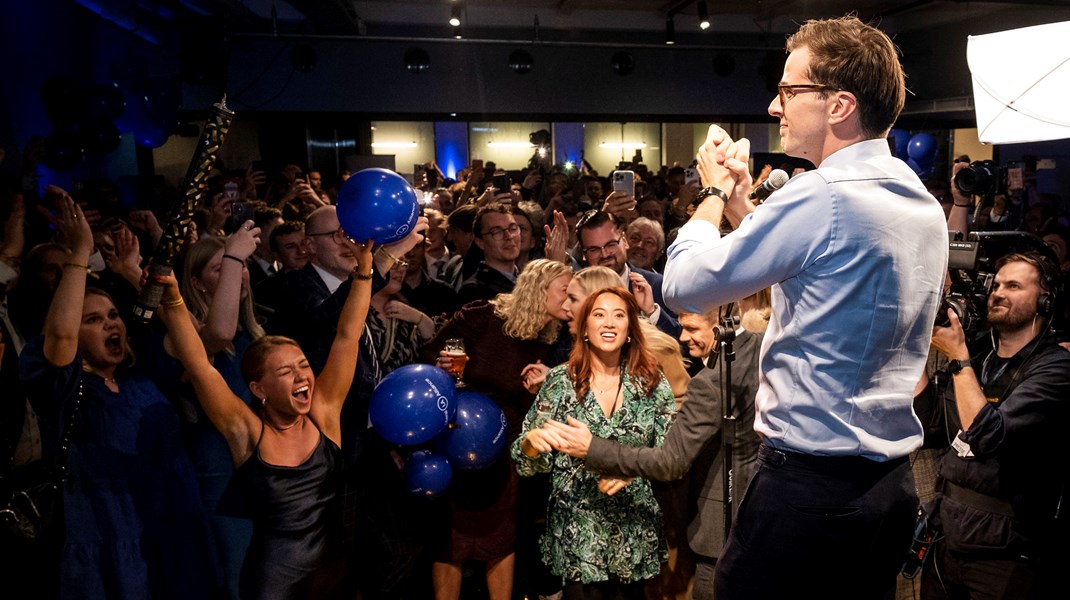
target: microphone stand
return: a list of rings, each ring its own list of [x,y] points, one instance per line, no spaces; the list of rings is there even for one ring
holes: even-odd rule
[[[722,397],[722,424],[721,428],[722,442],[723,477],[723,499],[724,537],[727,542],[732,522],[733,505],[732,488],[734,440],[736,427],[736,418],[734,412],[732,374],[731,366],[735,359],[733,345],[738,321],[733,317],[734,303],[728,303],[720,319],[720,323],[714,330],[716,338],[721,348],[719,360],[723,366],[721,371]]]

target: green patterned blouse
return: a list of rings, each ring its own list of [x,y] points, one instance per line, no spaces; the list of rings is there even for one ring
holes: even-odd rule
[[[542,472],[552,472],[552,489],[548,509],[548,527],[540,542],[543,559],[553,573],[571,581],[590,583],[607,580],[613,574],[625,582],[647,579],[657,575],[666,556],[662,535],[662,514],[648,481],[638,478],[611,497],[596,488],[601,475],[587,470],[583,460],[557,452],[548,452],[529,459],[520,448],[520,441],[528,431],[539,426],[549,418],[563,422],[570,416],[587,424],[593,435],[632,446],[660,447],[675,414],[676,404],[672,391],[663,376],[651,397],[643,395],[641,384],[625,374],[624,401],[617,411],[607,419],[591,391],[578,403],[572,382],[567,376],[567,363],[551,369],[523,424],[523,433],[512,446],[511,453],[521,476]]]

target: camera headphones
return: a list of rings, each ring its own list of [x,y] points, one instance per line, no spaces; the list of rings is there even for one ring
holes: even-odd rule
[[[1048,260],[1040,258],[1034,266],[1037,268],[1040,274],[1042,293],[1038,295],[1036,311],[1039,317],[1050,317],[1054,315],[1056,311],[1058,289],[1060,284],[1060,276],[1058,271],[1052,263]]]

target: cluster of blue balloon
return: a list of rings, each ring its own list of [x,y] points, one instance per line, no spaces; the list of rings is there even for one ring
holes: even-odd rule
[[[67,171],[78,165],[85,155],[105,155],[119,148],[122,133],[132,133],[139,144],[152,148],[162,146],[175,130],[180,100],[180,91],[177,83],[167,78],[148,76],[148,67],[144,60],[136,56],[125,56],[109,66],[110,82],[89,84],[67,77],[53,77],[42,83],[41,96],[44,109],[54,129],[45,140],[45,165],[54,170]]]
[[[892,129],[888,136],[894,140],[896,156],[905,161],[920,178],[926,179],[932,176],[934,171],[934,162],[938,152],[938,143],[934,136],[926,132],[922,132],[911,135],[910,133],[900,129]]]
[[[121,117],[116,123],[121,133],[131,132],[138,144],[151,148],[156,148],[165,144],[176,129],[178,110],[181,99],[179,82],[173,78],[149,76],[147,66],[139,57],[127,56],[110,65],[109,71],[113,84],[123,94],[125,109]]]
[[[457,392],[452,379],[445,371],[434,366],[420,364],[401,367],[382,379],[373,393],[369,414],[372,425],[383,438],[392,443],[404,446],[420,446],[430,442],[434,450],[422,449],[413,452],[404,466],[403,476],[409,490],[416,494],[433,497],[443,493],[449,486],[454,468],[465,470],[478,470],[492,465],[502,454],[506,438],[506,419],[500,408],[488,397],[480,393],[468,391]]]

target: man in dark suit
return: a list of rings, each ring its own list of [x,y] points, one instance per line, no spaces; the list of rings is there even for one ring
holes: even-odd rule
[[[586,425],[571,419],[567,425],[550,420],[545,427],[558,434],[560,445],[556,449],[573,456],[586,457],[587,468],[613,478],[604,480],[606,493],[614,493],[628,482],[617,477],[641,477],[655,481],[674,481],[687,476],[687,506],[692,508],[686,516],[688,544],[696,556],[696,568],[692,599],[713,599],[713,571],[725,539],[724,522],[722,427],[723,361],[719,360],[719,346],[714,338],[713,328],[717,325],[717,310],[707,314],[681,313],[680,320],[691,356],[708,365],[690,381],[685,400],[661,448],[643,448],[625,446],[614,441],[593,437]],[[736,359],[732,366],[733,412],[736,418],[733,446],[732,490],[733,514],[738,508],[741,494],[757,467],[757,453],[760,441],[753,429],[755,395],[758,387],[758,360],[763,334],[739,330],[733,345]]]
[[[474,244],[484,255],[475,274],[462,285],[458,293],[458,301],[461,305],[477,300],[489,300],[501,293],[508,293],[513,290],[518,272],[515,262],[520,252],[520,229],[515,220],[509,206],[494,201],[479,208],[473,224]]]
[[[627,261],[628,242],[620,222],[613,213],[596,210],[586,212],[577,222],[576,233],[582,258],[587,264],[607,267],[619,274],[630,292],[635,296],[644,315],[662,331],[677,338],[680,334],[680,325],[674,314],[665,307],[662,295],[662,275],[629,265]]]

